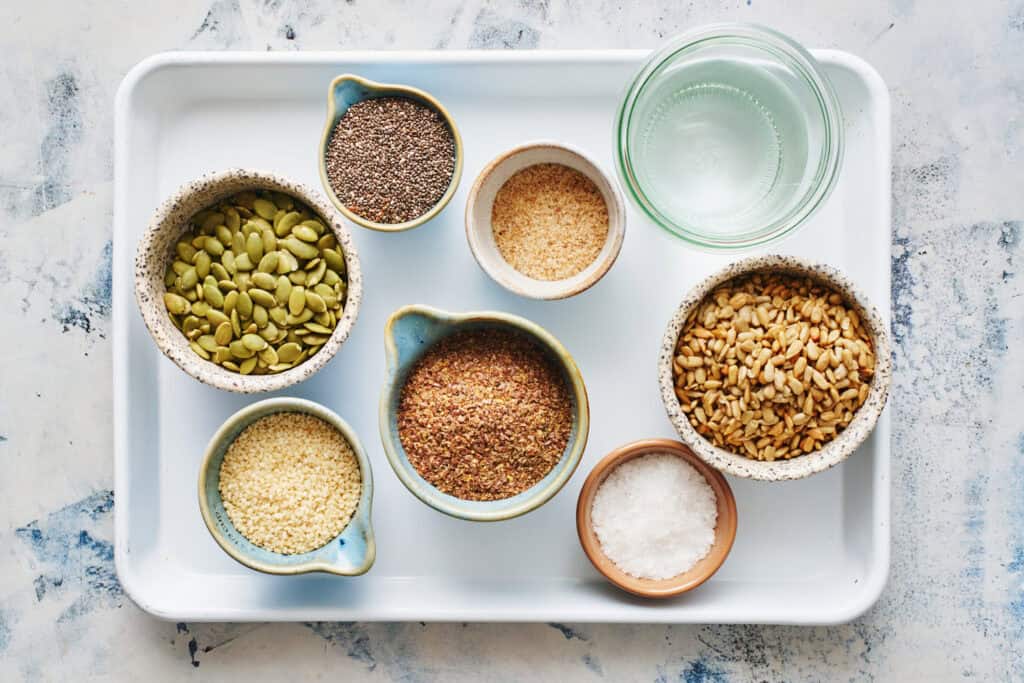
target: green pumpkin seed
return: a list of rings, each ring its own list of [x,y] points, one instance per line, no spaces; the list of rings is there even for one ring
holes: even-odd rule
[[[248,253],[249,252],[243,252],[235,257],[235,266],[238,271],[243,271],[245,272],[253,270],[254,265]]]
[[[272,199],[277,207],[283,210],[290,211],[294,206],[294,201],[290,196],[277,192],[273,192],[271,195]]]
[[[218,346],[213,355],[213,361],[219,364],[223,363],[230,360],[231,358],[230,350],[225,346]]]
[[[287,312],[282,306],[276,306],[269,309],[268,310],[269,317],[279,326],[286,326]]]
[[[328,268],[325,272],[322,281],[324,284],[331,286],[335,285],[336,283],[340,281],[340,277],[335,271]]]
[[[206,351],[211,353],[215,351],[218,345],[213,335],[205,334],[197,338],[197,343]]]
[[[228,316],[235,308],[240,295],[238,291],[229,291],[225,296],[223,311]]]
[[[306,281],[306,273],[303,271],[298,271],[298,270],[288,274],[288,277],[291,282],[296,285],[304,285]]]
[[[327,234],[322,237],[318,240],[317,245],[320,250],[329,249],[333,249],[337,244],[336,238],[334,234]]]
[[[321,280],[326,271],[326,262],[321,261],[312,272],[307,274],[306,283],[307,288],[316,286]]]
[[[259,351],[267,347],[267,341],[255,334],[243,334],[243,336],[241,341],[246,348],[252,351]]]
[[[197,250],[190,244],[184,241],[179,241],[176,246],[176,252],[180,259],[186,263],[191,264]]]
[[[305,328],[311,332],[319,334],[326,335],[330,336],[333,331],[329,328],[324,325],[314,322],[308,322],[304,324]]]
[[[345,273],[345,263],[341,254],[333,249],[324,249],[322,252],[322,257],[327,264],[326,266],[340,275]]]
[[[166,272],[165,277],[164,283],[166,288],[170,288],[176,286],[177,277],[171,268]]]
[[[240,214],[236,209],[232,208],[225,209],[225,225],[231,232],[238,231],[240,224]],[[218,230],[218,238],[220,234]]]
[[[302,349],[299,344],[290,342],[280,346],[277,350],[279,360],[284,363],[292,363],[298,356]]]
[[[205,301],[214,307],[219,308],[223,307],[224,297],[222,293],[215,282],[212,283],[208,282],[203,285],[203,294]]]
[[[324,344],[329,338],[329,336],[322,335],[318,335],[311,333],[304,336],[304,343],[311,346],[318,346]]]
[[[268,292],[261,289],[252,289],[247,292],[252,300],[252,301],[266,308],[273,307],[276,303],[275,297]]]
[[[194,288],[198,281],[198,273],[194,267],[189,267],[180,277],[178,284],[180,289],[185,290]]]
[[[253,311],[253,322],[260,328],[264,327],[267,325],[269,318],[267,309],[261,305],[255,305]]]
[[[197,316],[201,318],[206,317],[207,313],[210,310],[210,306],[204,301],[198,301],[193,303],[191,307],[192,312]]]
[[[242,362],[239,366],[239,370],[240,374],[245,375],[251,374],[255,368],[257,363],[257,358],[253,357]]]
[[[291,363],[279,363],[268,366],[268,370],[275,373],[283,372],[285,370],[289,369],[295,365]]]
[[[248,291],[252,286],[250,274],[246,272],[237,272],[233,279],[237,286],[239,291]]]
[[[248,254],[250,261],[254,264],[258,264],[262,258],[264,250],[262,237],[259,233],[254,232],[249,234],[246,244],[246,253]]]
[[[254,355],[254,351],[248,348],[240,338],[239,340],[232,341],[229,345],[230,352],[235,359],[243,360],[251,357]]]
[[[312,271],[322,262],[321,258],[317,257],[308,261],[305,265],[303,269],[307,271]]]
[[[232,250],[226,250],[221,257],[221,262],[228,273],[232,275],[237,272],[237,267],[235,262],[234,253]]]
[[[215,235],[217,239],[221,244],[222,247],[226,248],[231,244],[233,231],[232,229],[225,225],[220,225],[215,230]]]
[[[231,276],[222,264],[214,261],[211,265],[211,269],[210,274],[215,277],[215,279],[219,281],[223,280],[227,280],[231,278]]]
[[[307,304],[304,287],[298,286],[293,288],[289,296],[288,305],[290,313],[294,316],[298,316],[303,310]]]
[[[199,328],[201,322],[199,318],[193,315],[189,315],[184,318],[181,328],[182,330],[186,334]]]
[[[222,346],[229,344],[233,337],[231,326],[229,322],[223,322],[217,326],[214,337],[217,345]]]
[[[313,219],[308,219],[301,221],[301,224],[311,228],[319,234],[323,234],[326,229],[323,224],[319,220]]]
[[[175,260],[171,265],[171,269],[176,275],[180,276],[187,270],[192,267],[190,263],[186,263],[180,260]]]
[[[209,323],[211,325],[215,327],[229,321],[228,316],[221,311],[210,307],[206,312],[204,317]]]
[[[313,287],[313,291],[314,291],[322,297],[333,296],[335,293],[332,287],[322,283],[318,283]]]
[[[292,212],[287,213],[279,220],[274,229],[275,235],[280,238],[284,237],[290,234],[294,226],[298,224],[299,220],[301,219],[301,215],[297,212],[292,211]]]
[[[276,271],[279,274],[288,274],[298,269],[299,265],[297,259],[289,252],[285,250],[278,250],[279,262]]]
[[[209,255],[214,257],[221,256],[225,250],[225,246],[217,239],[210,238],[206,240],[205,249]]]
[[[309,227],[304,225],[297,225],[292,230],[292,235],[305,242],[317,242],[319,238],[316,231]]]
[[[258,215],[266,220],[272,220],[277,211],[277,207],[273,202],[260,198],[256,198],[253,203],[253,209]]]
[[[228,279],[217,281],[218,288],[225,292],[231,292],[239,289],[239,285],[233,281]]]
[[[268,346],[258,353],[260,361],[267,366],[277,364],[279,361],[279,357],[273,347]]]
[[[241,319],[248,319],[251,317],[253,308],[253,301],[249,292],[243,292],[239,294],[236,309]]]
[[[240,370],[239,366],[235,363],[228,360],[226,360],[221,363],[223,367],[230,370],[235,372],[239,372]]]
[[[258,327],[255,322],[250,322],[243,330],[243,336],[246,334],[256,334],[258,331]]]
[[[287,277],[282,275],[278,277],[275,287],[275,297],[278,303],[283,305],[287,303],[292,289],[292,285],[290,281]]]
[[[299,325],[304,323],[313,318],[314,313],[310,308],[306,308],[298,315],[293,315],[289,314],[286,318],[286,324],[290,326]]]
[[[312,291],[306,290],[304,293],[306,305],[316,313],[324,313],[327,309],[326,305],[322,297]]]
[[[252,283],[257,287],[264,290],[271,291],[275,290],[278,280],[267,272],[256,272],[251,275]]]
[[[231,312],[230,317],[230,321],[234,337],[241,337],[241,329],[238,309],[237,308]]]
[[[278,266],[279,256],[278,252],[274,251],[267,251],[258,264],[257,270],[263,273],[271,274],[275,272]]]
[[[210,274],[212,262],[210,254],[205,251],[201,251],[197,253],[195,263],[195,271],[200,278],[204,278]],[[216,240],[208,239],[207,242],[219,244]]]
[[[204,349],[195,341],[191,341],[189,344],[190,348],[198,355],[204,359],[209,361],[210,357],[208,352]]]
[[[245,252],[246,244],[246,237],[243,231],[233,232],[231,249],[236,256],[236,258]]]
[[[273,322],[268,321],[264,327],[256,333],[270,343],[274,343],[279,335],[279,330]]]
[[[169,292],[164,294],[164,303],[170,313],[177,315],[182,315],[188,313],[191,307],[188,301],[182,296]]]
[[[332,326],[330,311],[326,311],[321,313],[316,314],[313,319],[314,322],[329,328]],[[328,330],[328,335],[330,332]]]
[[[336,296],[332,295],[323,296],[325,303],[330,311],[338,308],[340,304],[339,300]]]
[[[302,241],[294,237],[288,237],[279,241],[279,245],[281,245],[295,256],[304,259],[311,259],[321,254],[314,245]]]

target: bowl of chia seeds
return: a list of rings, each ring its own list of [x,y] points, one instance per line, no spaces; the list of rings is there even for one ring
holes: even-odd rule
[[[378,83],[349,73],[334,78],[329,86],[327,116],[319,150],[320,177],[326,194],[337,209],[351,221],[363,227],[384,232],[399,232],[420,226],[440,213],[456,192],[461,177],[463,162],[462,140],[454,121],[443,105],[427,92],[410,86]]]

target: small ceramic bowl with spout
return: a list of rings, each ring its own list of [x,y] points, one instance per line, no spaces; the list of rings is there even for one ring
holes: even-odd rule
[[[200,469],[198,491],[201,514],[210,533],[221,548],[236,561],[252,569],[269,574],[290,575],[317,572],[346,576],[356,576],[366,573],[374,563],[376,552],[371,522],[373,483],[370,462],[354,430],[336,414],[320,404],[303,399],[286,397],[268,399],[251,404],[232,415],[211,439]],[[301,413],[317,417],[338,430],[350,445],[358,461],[362,479],[360,499],[351,519],[340,533],[320,548],[302,554],[282,554],[262,548],[252,543],[235,528],[226,511],[219,490],[220,469],[228,447],[242,431],[260,418],[277,413]]]
[[[552,335],[537,324],[515,315],[490,311],[456,314],[421,305],[411,305],[399,309],[392,314],[385,326],[385,347],[387,374],[379,405],[379,424],[382,442],[389,462],[401,482],[422,502],[450,516],[471,521],[498,521],[514,518],[538,508],[557,494],[575,472],[585,448],[589,432],[589,402],[581,373],[566,348]],[[422,477],[409,460],[398,433],[397,416],[402,388],[416,362],[438,341],[457,332],[483,328],[497,328],[520,333],[533,340],[562,371],[571,397],[573,420],[568,443],[559,461],[545,477],[531,487],[512,497],[489,501],[464,500],[442,492]]]
[[[318,161],[320,176],[325,193],[336,208],[352,222],[366,228],[384,232],[400,232],[419,227],[439,214],[454,196],[461,178],[463,165],[463,144],[459,131],[451,114],[435,97],[420,89],[405,85],[380,83],[352,74],[344,74],[335,78],[328,87],[327,116],[318,151]],[[430,210],[411,220],[394,224],[375,222],[359,215],[343,204],[336,194],[329,180],[326,161],[329,141],[337,124],[351,106],[359,102],[384,97],[396,97],[408,99],[423,105],[434,111],[444,120],[454,139],[455,160],[454,168],[447,190]]]

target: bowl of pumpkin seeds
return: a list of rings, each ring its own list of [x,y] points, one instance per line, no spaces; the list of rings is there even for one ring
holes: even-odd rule
[[[362,283],[358,257],[351,236],[335,211],[318,195],[302,185],[270,173],[238,168],[202,176],[182,187],[159,208],[139,244],[135,264],[136,299],[145,324],[160,350],[190,376],[214,387],[242,393],[275,391],[307,379],[325,365],[347,338],[356,319],[361,301]]]

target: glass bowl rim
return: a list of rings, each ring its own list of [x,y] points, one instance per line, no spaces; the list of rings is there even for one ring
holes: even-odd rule
[[[615,164],[621,182],[633,200],[651,220],[669,233],[704,251],[739,250],[748,249],[777,241],[791,234],[811,217],[830,195],[838,179],[844,152],[844,134],[841,108],[833,87],[812,55],[801,44],[773,29],[753,23],[717,23],[703,26],[676,36],[651,54],[626,87],[615,118]],[[817,169],[811,186],[795,206],[760,229],[723,237],[708,235],[694,226],[669,218],[648,199],[634,173],[628,151],[628,136],[633,110],[647,83],[666,66],[697,47],[719,42],[738,44],[761,50],[801,79],[816,97],[824,131]]]

